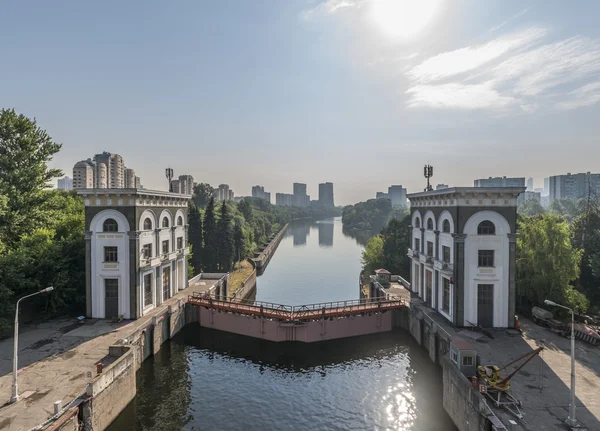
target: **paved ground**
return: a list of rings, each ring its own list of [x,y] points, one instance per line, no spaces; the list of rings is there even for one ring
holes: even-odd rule
[[[524,415],[522,427],[528,430],[567,430],[564,420],[568,414],[570,398],[570,339],[562,337],[523,318],[519,318],[523,334],[510,336],[505,330],[490,331],[494,339],[484,336],[478,341],[471,341],[481,356],[483,364],[493,364],[501,367],[516,358],[541,346],[545,347],[540,356],[533,359],[511,379],[511,391],[514,397],[523,403],[521,410]],[[590,431],[600,430],[600,349],[576,339],[576,369],[577,419]],[[453,337],[466,337],[430,308],[425,308],[427,315],[443,327]],[[504,409],[493,409],[510,431],[509,420],[517,419]],[[502,371],[501,375],[508,375],[514,370],[512,366]],[[491,407],[493,402],[488,400]]]
[[[61,399],[65,405],[84,392],[91,376],[95,376],[95,364],[108,354],[108,347],[119,339],[125,338],[137,328],[145,324],[156,314],[160,313],[169,305],[195,292],[202,292],[211,288],[218,280],[201,280],[178,294],[144,317],[135,321],[116,323],[100,320],[89,321],[82,325],[73,320],[59,319],[32,327],[23,329],[19,338],[19,366],[19,391],[22,400],[14,404],[5,404],[10,400],[12,381],[12,339],[0,341],[0,430],[28,430],[40,424],[53,414],[53,403]]]

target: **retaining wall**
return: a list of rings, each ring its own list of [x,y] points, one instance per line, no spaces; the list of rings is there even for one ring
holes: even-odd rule
[[[252,260],[255,262],[258,274],[262,274],[282,239],[287,228],[290,223],[286,223],[268,244],[263,249],[259,248],[260,252],[255,254],[255,256]]]
[[[252,272],[243,283],[241,288],[236,291],[233,296],[234,300],[244,301],[248,299],[256,288],[257,280],[257,270],[256,263],[251,259],[247,259],[253,268]]]

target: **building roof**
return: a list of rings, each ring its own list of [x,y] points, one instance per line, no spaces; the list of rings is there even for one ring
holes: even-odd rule
[[[389,271],[383,268],[382,268],[375,270],[375,273],[379,275],[380,274],[389,274],[387,275],[392,274]]]
[[[145,197],[174,198],[191,199],[192,195],[175,193],[159,190],[155,190],[136,188],[86,188],[82,189],[77,189],[77,193],[84,196],[116,195],[125,195]]]
[[[466,340],[459,338],[455,338],[457,339],[452,339],[451,344],[461,350],[475,350],[472,344],[470,343]]]
[[[459,194],[519,194],[525,191],[527,187],[522,187],[454,187],[424,192],[412,193],[407,195],[408,199],[415,198],[423,198],[448,195]]]

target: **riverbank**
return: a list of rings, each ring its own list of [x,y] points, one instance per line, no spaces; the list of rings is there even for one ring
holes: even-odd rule
[[[266,268],[272,256],[276,250],[288,227],[290,223],[286,223],[267,243],[260,247],[258,251],[254,255],[252,259],[254,261],[258,275],[262,274]]]

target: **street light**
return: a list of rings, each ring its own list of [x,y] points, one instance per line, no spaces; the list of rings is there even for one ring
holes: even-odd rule
[[[17,379],[18,363],[18,322],[19,304],[21,300],[34,296],[41,293],[47,293],[53,291],[54,287],[50,286],[37,292],[25,296],[21,298],[17,301],[16,308],[14,326],[14,344],[13,367],[13,374],[12,393],[10,401],[12,403],[17,402],[19,398],[18,389]]]
[[[576,414],[575,395],[575,344],[574,321],[574,311],[570,308],[556,303],[552,301],[546,299],[544,303],[551,306],[556,306],[570,311],[572,316],[571,335],[571,399],[570,410],[569,415],[566,421],[567,425],[573,427],[577,426]]]

